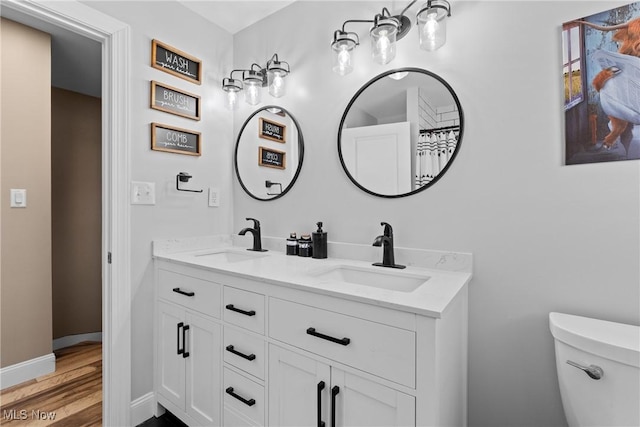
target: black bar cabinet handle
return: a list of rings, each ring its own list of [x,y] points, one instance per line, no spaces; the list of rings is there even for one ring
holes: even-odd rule
[[[227,306],[226,304],[226,309],[242,314],[248,316],[253,316],[257,313],[253,310],[247,311],[240,309],[236,308],[233,304],[228,304]]]
[[[185,323],[181,322],[177,324],[177,354],[179,355],[183,353],[184,351],[183,347],[181,350],[180,345],[180,336],[181,328],[185,325],[183,324]]]
[[[325,386],[325,382],[324,381],[320,381],[317,385],[317,427],[325,427],[325,422],[321,420],[322,412],[322,397],[321,393],[323,389],[324,391]]]
[[[248,400],[242,397],[235,393],[234,394],[234,389],[233,387],[229,387],[226,389],[226,393],[239,400],[248,406],[252,406],[256,403],[254,398],[249,399]]]
[[[196,294],[192,291],[184,291],[182,290],[178,287],[174,288],[173,287],[173,292],[174,292],[190,297],[192,297]]]
[[[185,358],[189,357],[189,353],[190,352],[186,351],[186,331],[190,329],[190,326],[188,325],[184,325],[182,331],[183,348],[182,351],[183,358]]]
[[[331,427],[336,427],[336,396],[339,394],[340,390],[339,386],[335,385],[331,390],[331,407],[332,405],[331,414]]]
[[[234,354],[250,361],[252,361],[256,358],[255,354],[251,354],[247,355],[236,350],[235,350],[233,345],[228,345],[225,349],[233,354]]]
[[[323,339],[339,344],[346,346],[350,343],[350,339],[345,337],[341,339],[340,339],[333,337],[318,332],[317,333],[315,328],[311,327],[309,327],[306,331],[307,334]]]

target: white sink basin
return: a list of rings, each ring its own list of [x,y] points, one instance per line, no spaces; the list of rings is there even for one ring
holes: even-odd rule
[[[430,276],[382,267],[363,267],[355,266],[341,265],[310,274],[325,282],[339,282],[373,287],[402,292],[412,292],[429,280]]]
[[[264,257],[269,256],[264,252],[259,252],[232,250],[217,250],[219,251],[196,254],[195,257],[197,258],[215,261],[222,261],[232,263],[246,261]]]

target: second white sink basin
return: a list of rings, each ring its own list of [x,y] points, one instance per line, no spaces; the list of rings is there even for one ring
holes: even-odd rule
[[[208,260],[217,261],[222,261],[232,263],[256,259],[268,256],[266,252],[258,252],[234,250],[217,250],[219,251],[196,254],[195,257]]]
[[[388,268],[380,267],[364,267],[344,265],[339,265],[322,271],[310,274],[321,280],[327,282],[340,282],[373,287],[402,292],[412,292],[429,280],[430,276],[421,274]]]

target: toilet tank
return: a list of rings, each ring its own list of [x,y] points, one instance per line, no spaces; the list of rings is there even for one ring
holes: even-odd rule
[[[550,329],[555,341],[555,349],[557,372],[564,411],[570,427],[585,426],[640,426],[640,327],[560,313],[549,313]],[[587,367],[594,365],[602,369],[602,377],[597,380],[592,378],[582,370],[567,363],[568,360]]]

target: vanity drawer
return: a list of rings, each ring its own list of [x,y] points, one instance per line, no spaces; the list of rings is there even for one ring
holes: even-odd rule
[[[254,425],[264,425],[265,413],[265,395],[263,386],[225,367],[223,375],[223,386],[225,413],[227,407],[243,416],[252,420]]]
[[[217,318],[220,318],[221,285],[215,283],[170,271],[168,270],[158,269],[158,293],[159,297],[169,301]]]
[[[224,352],[224,361],[260,379],[264,380],[265,364],[265,344],[264,339],[231,328],[225,325],[224,332],[223,344]]]
[[[416,345],[414,332],[358,318],[351,316],[274,298],[269,299],[269,335],[273,338],[289,344],[409,387],[415,388],[415,363]]]
[[[264,295],[235,288],[224,286],[223,294],[223,316],[224,320],[235,325],[242,327],[260,334],[264,334],[264,323],[265,299]]]

